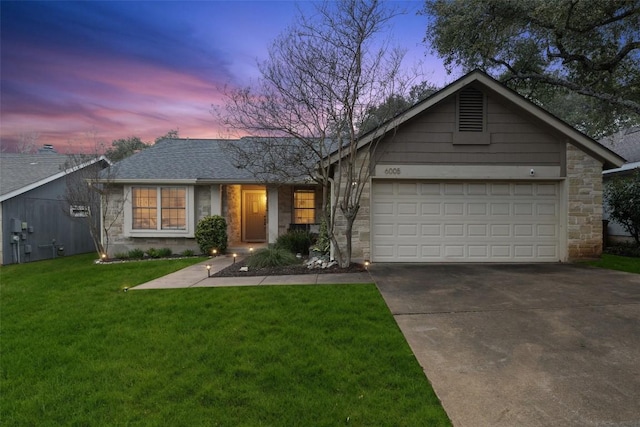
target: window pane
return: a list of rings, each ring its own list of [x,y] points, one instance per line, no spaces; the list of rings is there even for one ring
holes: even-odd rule
[[[156,229],[157,225],[157,193],[156,188],[146,187],[134,187],[132,190],[132,216],[133,220],[132,227],[134,229]]]
[[[186,229],[186,189],[182,188],[161,188],[161,213],[162,229],[166,229],[181,230]]]
[[[294,193],[294,198],[293,203],[294,207],[293,212],[293,222],[297,224],[304,224],[315,223],[315,194],[314,190],[296,190]]]

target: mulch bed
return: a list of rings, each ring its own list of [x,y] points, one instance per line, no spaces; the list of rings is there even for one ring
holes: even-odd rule
[[[348,268],[342,268],[337,265],[323,269],[320,268],[310,269],[303,263],[289,266],[271,267],[258,269],[249,269],[249,271],[243,272],[239,271],[241,267],[246,266],[245,262],[239,261],[230,266],[213,274],[212,277],[236,277],[259,276],[295,275],[314,274],[341,273],[354,273],[367,271],[362,264],[352,263]]]

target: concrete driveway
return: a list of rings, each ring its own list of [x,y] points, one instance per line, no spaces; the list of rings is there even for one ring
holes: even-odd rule
[[[373,278],[455,426],[640,426],[640,275],[630,274],[567,264],[505,265],[488,264],[484,265],[460,264],[443,265],[375,264],[369,269]]]

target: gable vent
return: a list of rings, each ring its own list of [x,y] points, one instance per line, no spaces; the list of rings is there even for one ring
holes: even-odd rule
[[[474,88],[466,88],[459,93],[458,107],[459,111],[458,119],[458,131],[463,132],[483,132],[484,128],[484,98],[482,92]]]

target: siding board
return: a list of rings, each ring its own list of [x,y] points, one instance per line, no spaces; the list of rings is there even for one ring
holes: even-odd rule
[[[525,114],[504,105],[489,96],[487,107],[487,126],[491,139],[489,145],[475,145],[453,144],[455,127],[456,106],[455,97],[444,101],[405,123],[398,130],[394,136],[384,139],[376,150],[375,161],[380,164],[487,164],[540,165],[561,166],[563,161],[564,144],[553,137]]]

